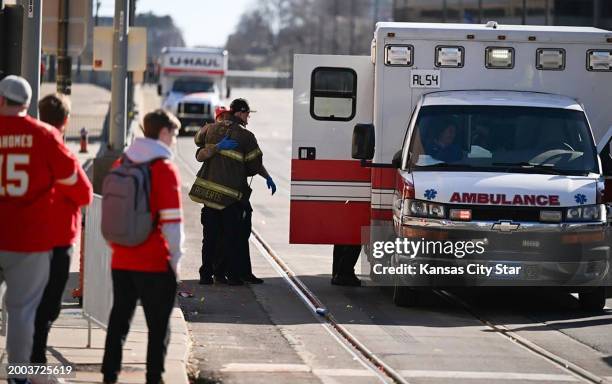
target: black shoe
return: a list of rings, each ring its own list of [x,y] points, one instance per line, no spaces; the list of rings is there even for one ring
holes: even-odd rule
[[[331,279],[331,283],[332,285],[357,287],[362,285],[362,282],[354,275],[336,275]]]
[[[226,277],[224,276],[214,276],[214,283],[217,284],[228,284],[228,281]]]
[[[242,280],[233,278],[228,278],[227,280],[227,284],[231,286],[239,286],[244,285],[244,282]]]
[[[202,285],[210,285],[214,282],[212,277],[203,277],[201,276],[199,280],[199,284]]]
[[[251,274],[251,275],[246,277],[242,279],[243,281],[243,282],[251,284],[263,284],[264,282],[264,280],[256,277],[255,275]]]

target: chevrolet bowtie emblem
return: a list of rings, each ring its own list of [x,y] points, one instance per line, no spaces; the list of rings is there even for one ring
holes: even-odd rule
[[[512,221],[501,221],[492,225],[491,230],[496,230],[502,232],[511,232],[516,230],[519,228],[520,224],[511,222]]]

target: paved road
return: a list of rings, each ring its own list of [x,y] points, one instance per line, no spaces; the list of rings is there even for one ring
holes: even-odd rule
[[[394,307],[388,295],[378,288],[340,288],[330,286],[331,246],[288,245],[288,227],[291,141],[291,90],[235,90],[233,95],[247,97],[258,113],[253,115],[250,126],[257,136],[264,154],[264,162],[279,186],[277,194],[271,197],[262,178],[253,180],[254,226],[276,252],[326,305],[338,320],[374,353],[412,383],[461,383],[580,382],[579,378],[494,332],[471,314],[433,294],[428,299],[428,305],[410,309]],[[382,380],[356,358],[351,349],[342,344],[292,292],[260,251],[252,246],[251,253],[256,274],[266,279],[265,285],[246,287],[196,286],[201,232],[198,206],[185,199],[188,251],[183,267],[184,289],[194,291],[195,297],[182,299],[181,304],[191,327],[194,344],[194,362],[203,376],[230,383],[277,382],[374,383]],[[571,295],[534,291],[501,290],[486,295],[463,292],[456,293],[476,307],[480,315],[498,324],[502,324],[519,335],[599,376],[612,380],[612,310],[596,315],[580,312],[576,301]],[[186,194],[198,165],[193,156],[195,148],[190,137],[180,138],[177,150]],[[146,104],[151,108],[159,106],[153,88],[144,91]]]

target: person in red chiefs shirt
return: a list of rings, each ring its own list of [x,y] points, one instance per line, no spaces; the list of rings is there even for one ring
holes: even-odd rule
[[[51,231],[56,242],[51,258],[49,280],[47,284],[36,314],[34,335],[32,352],[30,362],[37,364],[46,364],[47,360],[45,355],[48,335],[52,322],[56,320],[60,313],[63,293],[69,274],[71,257],[77,237],[80,233],[81,221],[81,214],[80,207],[91,204],[93,188],[81,165],[76,163],[77,181],[75,186],[68,188],[59,184],[54,190],[54,201],[52,207],[52,216],[56,222]],[[56,128],[62,135],[67,125],[70,112],[70,101],[66,96],[59,94],[49,94],[39,101],[39,111],[40,119]]]
[[[121,366],[123,342],[127,336],[137,300],[141,301],[149,330],[148,336],[146,384],[160,384],[169,338],[168,326],[176,295],[179,264],[182,254],[183,230],[180,191],[181,184],[178,169],[171,161],[172,155],[170,146],[176,143],[176,136],[181,125],[177,118],[168,112],[160,109],[147,114],[144,118],[144,138],[137,138],[124,154],[131,161],[137,163],[150,162],[151,180],[150,204],[151,212],[157,224],[145,242],[137,246],[131,247],[112,244],[112,272],[114,300],[109,320],[102,367],[105,383],[116,383]]]
[[[76,159],[66,147],[56,129],[26,115],[31,98],[31,88],[25,79],[17,76],[7,76],[0,83],[0,280],[7,282],[6,302],[8,314],[7,350],[9,364],[20,364],[29,363],[31,353],[35,314],[49,276],[49,262],[52,248],[57,244],[52,228],[56,224],[52,209],[54,187],[62,186],[69,192],[77,183]],[[12,380],[16,382],[26,382],[24,378]]]

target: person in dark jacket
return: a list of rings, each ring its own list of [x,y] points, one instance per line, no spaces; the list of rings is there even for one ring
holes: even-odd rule
[[[231,118],[207,126],[203,133],[204,141],[196,156],[199,161],[206,161],[206,174],[201,184],[204,198],[200,201],[205,205],[202,211],[203,237],[203,263],[200,269],[200,284],[212,284],[212,263],[207,260],[207,255],[214,255],[220,241],[226,264],[227,284],[240,285],[245,282],[256,283],[263,282],[253,275],[250,269],[250,259],[246,260],[248,249],[248,237],[250,233],[250,206],[248,202],[251,190],[246,178],[258,174],[265,178],[269,189],[274,193],[277,187],[263,165],[262,154],[254,134],[246,129],[251,111],[247,101],[243,99],[235,99],[230,106]]]

